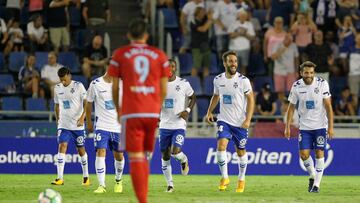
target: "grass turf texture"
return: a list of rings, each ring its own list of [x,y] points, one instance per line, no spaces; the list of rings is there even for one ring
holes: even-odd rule
[[[360,202],[360,176],[324,176],[319,194],[307,193],[308,177],[302,176],[247,176],[245,192],[240,194],[234,192],[237,182],[237,176],[230,176],[231,181],[227,191],[221,192],[216,189],[221,176],[197,175],[192,175],[186,176],[174,175],[175,193],[165,193],[166,185],[163,175],[151,175],[149,186],[150,186],[148,198],[149,203],[168,203],[172,202],[181,203],[186,203],[190,202],[203,203],[254,202]],[[103,194],[94,194],[93,192],[98,186],[97,180],[95,175],[91,175],[91,186],[81,186],[82,175],[73,175],[65,174],[65,185],[61,186],[53,186],[49,184],[55,177],[55,175],[29,175],[7,174],[0,174],[0,202],[36,202],[39,193],[47,188],[51,188],[57,191],[62,195],[64,203],[73,202],[136,202],[132,188],[130,177],[126,174],[123,178],[123,182],[124,190],[122,194],[117,194],[113,193],[114,175],[106,175],[107,193]]]

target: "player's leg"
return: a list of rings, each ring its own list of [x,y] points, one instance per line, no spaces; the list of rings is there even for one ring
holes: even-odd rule
[[[171,155],[171,131],[173,130],[161,129],[159,131],[159,140],[160,150],[162,154],[162,158],[161,162],[162,166],[162,171],[164,175],[165,179],[167,183],[167,187],[166,192],[173,192],[173,187],[174,187],[173,183],[172,172],[171,159],[170,161]]]
[[[187,175],[189,171],[189,168],[188,159],[186,155],[182,150],[182,146],[184,145],[185,135],[185,130],[181,129],[179,129],[174,131],[173,130],[172,139],[171,153],[173,158],[180,162],[181,166],[181,171],[182,175]]]
[[[71,140],[71,136],[67,130],[62,129],[58,129],[57,133],[58,135],[58,148],[57,167],[57,178],[50,184],[57,185],[63,185],[64,183],[63,179],[64,168],[66,160],[66,153],[69,140]]]
[[[229,130],[229,125],[224,122],[220,121],[219,120],[217,124],[218,126],[218,131],[217,135],[218,139],[217,140],[217,158],[222,177],[218,188],[221,191],[225,190],[230,181],[228,175],[228,169],[227,164],[228,162],[227,157],[227,153],[226,151],[229,140],[231,137],[230,128]]]
[[[312,135],[311,135],[310,131],[308,131],[300,130],[299,137],[298,142],[299,140],[299,155],[306,169],[309,174],[309,184],[308,189],[309,193],[311,189],[312,188],[314,183],[315,173],[314,163],[312,157],[310,156],[310,152],[313,147]]]
[[[85,131],[83,130],[78,130],[74,131],[71,131],[72,134],[74,139],[75,139],[75,144],[79,155],[81,160],[81,165],[83,173],[83,180],[82,185],[86,186],[90,185],[89,175],[88,168],[88,157],[85,148],[84,143],[85,145]]]
[[[324,156],[324,150],[326,146],[327,142],[327,136],[326,129],[320,129],[315,131],[315,133],[316,133],[314,142],[315,150],[316,163],[315,164],[315,174],[314,185],[312,189],[311,188],[311,192],[315,192],[315,193],[319,192],[320,185],[324,170],[325,163]]]
[[[124,156],[122,152],[120,151],[118,147],[120,143],[120,133],[111,133],[111,138],[109,144],[110,148],[113,152],[114,157],[115,177],[114,192],[117,193],[122,193],[123,189],[122,182],[122,178],[125,162]]]
[[[246,152],[246,145],[248,137],[248,131],[247,129],[239,128],[232,127],[233,136],[232,139],[236,147],[236,149],[238,157],[238,165],[239,171],[237,189],[236,187],[236,192],[240,192],[240,193],[244,192],[245,186],[245,177],[248,161],[248,156]]]
[[[106,173],[106,165],[105,161],[106,155],[106,151],[108,147],[109,135],[109,133],[105,131],[97,130],[95,132],[94,140],[94,144],[96,152],[95,166],[97,178],[99,183],[99,187],[93,192],[96,193],[105,193],[106,191],[106,185],[105,181]]]

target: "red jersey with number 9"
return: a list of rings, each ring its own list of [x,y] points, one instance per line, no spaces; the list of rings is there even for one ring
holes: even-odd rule
[[[145,44],[133,44],[116,49],[110,62],[108,71],[111,76],[121,78],[123,81],[123,92],[121,116],[140,117],[155,117],[159,115],[161,109],[160,84],[160,79],[163,77],[168,77],[170,74],[168,59],[165,53],[159,49]]]

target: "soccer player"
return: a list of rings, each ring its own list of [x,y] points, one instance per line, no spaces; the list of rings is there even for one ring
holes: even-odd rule
[[[127,36],[130,40],[131,44],[118,49],[114,53],[110,62],[109,70],[109,74],[114,77],[112,89],[114,103],[120,119],[122,127],[122,133],[120,145],[120,150],[125,150],[128,152],[130,164],[130,174],[137,199],[141,203],[147,202],[149,167],[148,161],[145,157],[153,152],[155,139],[155,130],[157,126],[162,103],[167,91],[167,87],[168,77],[170,73],[168,59],[164,52],[154,47],[147,45],[146,42],[149,36],[147,32],[147,25],[143,20],[135,19],[130,22]],[[119,77],[123,82],[123,93],[121,111],[119,104]]]
[[[57,73],[61,82],[55,86],[54,91],[55,115],[56,116],[58,140],[59,146],[58,144],[57,178],[50,184],[57,185],[63,185],[64,183],[63,175],[65,163],[65,156],[69,142],[71,141],[75,143],[79,155],[80,155],[83,174],[83,180],[82,185],[88,186],[90,183],[88,171],[88,157],[84,147],[85,141],[85,136],[84,123],[85,113],[84,109],[86,104],[86,91],[82,83],[71,80],[71,76],[69,68],[65,67],[61,67]]]
[[[166,192],[173,192],[174,188],[172,176],[172,168],[170,160],[171,156],[181,163],[181,169],[182,175],[187,175],[189,171],[188,159],[181,149],[184,143],[185,136],[186,122],[191,111],[195,103],[196,98],[193,89],[188,81],[176,76],[176,64],[175,60],[170,59],[169,62],[170,65],[171,75],[168,80],[168,84],[167,88],[168,92],[165,98],[162,108],[160,117],[159,132],[160,133],[159,138],[160,149],[162,154],[162,170],[166,180],[167,184]]]
[[[327,136],[331,139],[334,135],[333,126],[333,112],[331,102],[331,95],[329,90],[329,86],[327,81],[319,77],[315,77],[315,71],[316,65],[309,61],[307,61],[300,65],[300,74],[303,78],[296,81],[293,85],[288,99],[290,103],[287,112],[287,119],[284,134],[286,138],[290,139],[290,131],[291,119],[297,104],[300,125],[299,140],[299,154],[310,176],[308,190],[310,192],[318,193],[324,169],[324,152],[327,142]],[[316,164],[314,169],[314,163],[309,151],[314,149],[315,150]]]
[[[227,163],[228,163],[226,149],[230,139],[234,142],[238,156],[238,165],[239,169],[238,182],[236,192],[244,192],[245,186],[245,175],[248,161],[248,157],[245,149],[248,137],[248,129],[250,125],[254,109],[254,97],[249,79],[237,72],[238,62],[236,52],[232,51],[229,51],[224,53],[222,57],[225,70],[225,72],[219,75],[214,78],[214,93],[211,99],[207,114],[207,122],[211,124],[216,119],[212,113],[219,101],[220,103],[220,113],[217,118],[218,133],[217,134],[217,158],[222,177],[218,188],[220,191],[224,191],[229,183]]]
[[[96,151],[96,156],[95,165],[99,186],[93,193],[105,193],[106,191],[105,179],[106,169],[105,159],[106,155],[106,149],[113,150],[115,170],[115,178],[114,193],[121,193],[123,189],[121,180],[123,172],[125,161],[123,153],[118,150],[120,139],[120,135],[121,127],[117,118],[117,113],[113,102],[112,93],[112,76],[111,78],[107,72],[102,76],[92,81],[89,87],[87,94],[86,116],[87,128],[89,132],[93,132],[93,125],[91,119],[92,106],[94,101],[95,113],[95,131],[94,144]],[[122,83],[120,83],[120,98],[122,93]]]

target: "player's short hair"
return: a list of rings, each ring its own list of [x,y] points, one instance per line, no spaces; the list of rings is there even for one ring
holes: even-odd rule
[[[66,75],[70,74],[70,69],[67,67],[61,67],[58,71],[57,73],[59,77],[64,77]]]
[[[314,62],[308,61],[303,62],[300,66],[300,71],[304,71],[302,70],[306,67],[313,67],[315,69],[316,68],[316,64],[312,63]]]
[[[177,65],[176,60],[172,59],[168,59],[169,64],[170,63],[175,63],[173,64]]]
[[[147,24],[144,20],[139,18],[134,18],[136,19],[131,20],[128,27],[128,31],[132,38],[137,39],[139,39],[143,37],[146,32],[147,34]]]
[[[230,50],[230,51],[225,52],[222,56],[222,57],[223,62],[225,62],[227,58],[227,56],[232,55],[236,56],[237,58],[237,55],[235,51]]]

